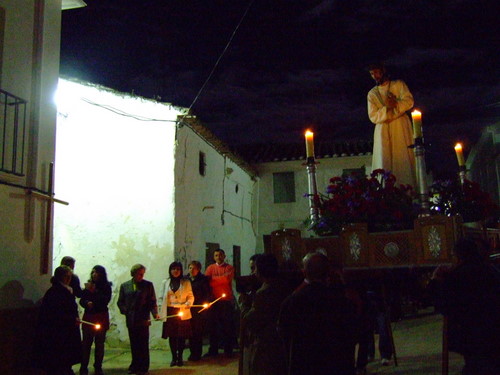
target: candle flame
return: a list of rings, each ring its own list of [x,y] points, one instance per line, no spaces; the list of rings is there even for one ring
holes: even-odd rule
[[[458,151],[462,150],[462,147],[461,143],[457,143],[454,148],[455,148],[456,151]]]
[[[98,330],[102,327],[101,326],[100,324],[96,324],[95,327],[96,330]]]
[[[421,112],[416,109],[411,112],[412,116],[421,116]]]
[[[204,303],[206,304],[203,304],[203,308],[208,308],[209,304],[208,303]]]
[[[182,311],[178,313],[179,318],[180,317],[183,316],[184,313]]]
[[[224,292],[222,295],[223,298],[227,296],[226,295]]]
[[[314,134],[313,132],[308,129],[309,130],[306,130],[305,134],[306,138],[312,137]]]

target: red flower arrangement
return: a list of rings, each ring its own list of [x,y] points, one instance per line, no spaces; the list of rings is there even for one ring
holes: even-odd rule
[[[393,174],[382,169],[378,169],[373,171],[369,177],[356,175],[331,178],[325,195],[321,195],[319,200],[320,208],[320,220],[309,228],[319,235],[338,234],[346,224],[364,222],[368,224],[369,231],[381,231],[407,229],[412,228],[419,207],[413,204],[415,194],[411,185],[396,185],[396,178]]]
[[[496,222],[499,215],[499,208],[487,192],[482,191],[478,183],[465,179],[463,184],[458,180],[439,180],[434,182],[430,189],[432,198],[431,201],[431,209],[433,213],[451,216],[459,214],[462,216],[464,222],[483,221],[488,221]]]

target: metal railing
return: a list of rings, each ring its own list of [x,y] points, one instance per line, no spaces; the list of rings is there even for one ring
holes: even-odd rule
[[[24,176],[25,162],[24,164],[25,154],[26,131],[27,101],[10,93],[0,89],[0,171],[20,176]]]

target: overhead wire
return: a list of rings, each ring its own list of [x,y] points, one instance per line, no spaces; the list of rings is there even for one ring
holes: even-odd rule
[[[111,106],[97,103],[90,100],[82,97],[81,100],[89,104],[108,110],[116,114],[126,117],[132,118],[140,121],[165,122],[172,122],[176,123],[178,121],[176,120],[160,119],[144,117],[145,116],[135,115],[131,114],[124,111]]]
[[[239,21],[235,27],[229,39],[214,65],[207,78],[202,85],[196,95],[188,109],[183,117],[188,116],[191,110],[203,92],[208,83],[211,79],[217,68],[220,62],[227,51],[233,40],[237,32],[247,15],[253,4],[256,0],[251,0],[248,4],[244,12]],[[122,116],[132,118],[141,121],[149,121],[170,122],[179,123],[179,120],[171,120],[151,118],[131,114],[111,106],[97,103],[85,98],[80,98],[89,104],[94,105],[99,107],[110,111],[114,113]]]
[[[188,109],[187,113],[189,114],[191,109],[195,104],[203,92],[208,83],[212,77],[218,66],[223,57],[231,44],[239,28],[246,17],[255,0],[251,0],[245,10],[243,14],[230,37],[223,50],[216,61],[211,71],[196,95]]]

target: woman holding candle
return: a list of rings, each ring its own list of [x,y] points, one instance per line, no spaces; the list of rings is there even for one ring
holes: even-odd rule
[[[94,363],[95,375],[103,375],[102,365],[104,354],[104,344],[107,330],[109,329],[109,320],[108,303],[110,302],[112,291],[111,289],[112,283],[108,282],[106,270],[103,266],[95,265],[91,272],[90,279],[85,285],[80,301],[80,305],[85,309],[82,320],[101,325],[99,329],[95,326],[86,324],[82,325],[82,332],[83,336],[82,347],[82,360],[80,370],[80,375],[87,375],[92,343],[95,342],[95,356]]]
[[[190,307],[195,302],[190,280],[183,278],[183,265],[179,262],[172,262],[169,267],[169,279],[164,281],[162,294],[160,299],[161,303],[161,310],[160,315],[164,321],[162,334],[162,338],[166,339],[169,338],[169,344],[172,355],[171,367],[176,366],[183,366],[183,359],[182,357],[185,346],[185,339],[191,337],[192,333],[190,320],[192,316],[191,314]]]
[[[80,362],[81,350],[78,310],[70,283],[72,274],[72,270],[66,266],[60,266],[55,269],[54,275],[51,280],[52,286],[48,290],[44,296],[41,303],[35,341],[36,345],[35,350],[35,363],[36,367],[41,369],[52,375],[64,375],[73,374],[72,366]]]

